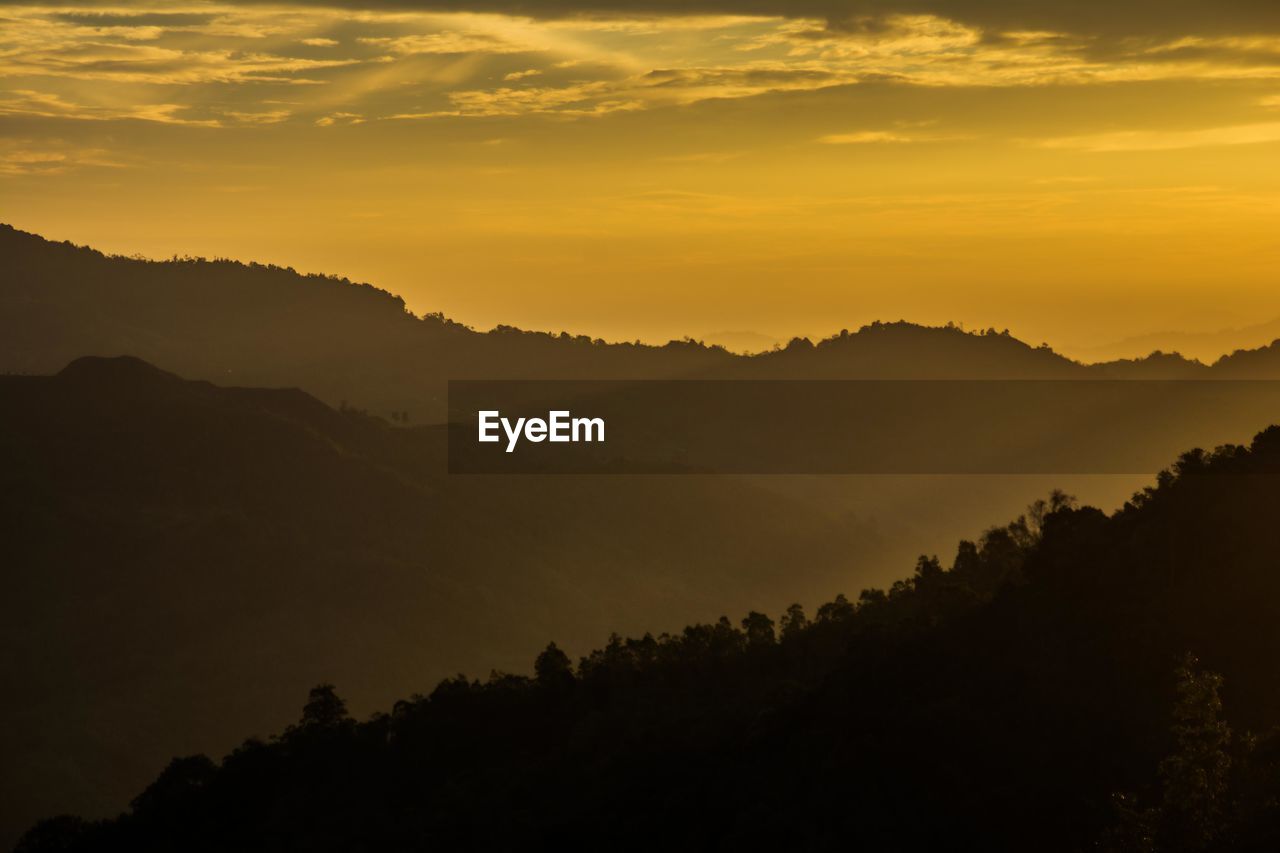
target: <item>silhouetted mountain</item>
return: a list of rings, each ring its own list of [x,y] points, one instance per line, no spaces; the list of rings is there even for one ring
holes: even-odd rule
[[[564,477],[446,478],[442,428],[399,428],[355,411],[335,411],[300,391],[228,388],[180,379],[136,359],[84,358],[52,377],[0,377],[0,515],[4,520],[6,594],[0,598],[0,682],[16,700],[0,711],[4,819],[10,830],[51,809],[112,810],[170,754],[193,744],[220,751],[248,729],[282,723],[292,695],[317,679],[340,679],[362,709],[390,701],[399,685],[479,666],[515,667],[521,650],[552,631],[584,648],[620,621],[638,628],[661,614],[671,627],[713,611],[726,599],[746,608],[770,599],[783,584],[832,589],[854,559],[870,559],[878,544],[875,530],[739,481],[656,478]]]
[[[1260,379],[1273,378],[1275,374],[1275,365],[1280,362],[1280,341],[1275,341],[1268,345],[1255,349],[1241,349],[1224,356],[1213,365],[1214,371],[1225,378],[1238,379]]]
[[[1100,842],[1110,850],[1272,850],[1280,840],[1280,741],[1271,733],[1280,718],[1280,624],[1273,618],[1280,582],[1272,564],[1280,546],[1280,428],[1270,428],[1246,447],[1187,453],[1150,488],[1110,517],[1057,494],[1015,522],[960,545],[949,569],[923,556],[910,579],[821,606],[811,622],[797,605],[776,621],[755,611],[737,622],[692,625],[679,634],[612,640],[575,664],[553,643],[535,658],[533,678],[495,674],[484,682],[455,678],[361,722],[353,721],[332,685],[313,688],[300,721],[269,740],[251,739],[220,762],[197,756],[174,760],[119,819],[93,824],[64,817],[30,833],[21,851],[509,849],[513,847],[619,849],[687,848],[1081,850]]]
[[[1104,362],[1093,366],[1095,371],[1105,378],[1112,379],[1136,379],[1169,380],[1227,378],[1213,368],[1193,359],[1188,359],[1176,352],[1170,353],[1155,351],[1145,357]],[[1260,375],[1255,378],[1277,378],[1276,370],[1267,375]]]
[[[0,225],[0,253],[6,258],[7,275],[0,281],[0,369],[21,373],[52,373],[79,355],[134,355],[189,377],[253,386],[298,386],[336,406],[341,400],[380,413],[406,411],[418,422],[439,419],[446,378],[625,378],[720,377],[784,378],[1209,378],[1221,372],[1235,378],[1244,368],[1206,370],[1199,363],[1157,353],[1149,358],[1083,366],[1044,347],[1033,347],[994,329],[968,333],[958,328],[928,328],[904,322],[873,324],[814,343],[798,338],[785,347],[746,357],[691,341],[672,342],[663,346],[613,343],[565,334],[528,332],[504,326],[483,334],[436,315],[417,317],[406,310],[403,300],[368,285],[259,264],[177,258],[163,262],[109,256]],[[1224,360],[1238,366],[1248,362],[1247,376],[1280,378],[1280,357],[1266,349]]]
[[[588,338],[529,333],[503,326],[483,335],[435,314],[418,318],[406,311],[403,300],[379,289],[337,278],[296,274],[292,269],[220,260],[178,259],[161,262],[107,256],[87,248],[49,241],[0,225],[0,250],[8,271],[0,285],[0,370],[49,374],[80,355],[134,355],[193,377],[254,386],[300,386],[334,405],[343,400],[383,413],[406,410],[418,421],[439,412],[445,378],[610,376],[616,378],[677,375],[733,358],[723,350],[678,341],[662,347],[602,343]]]
[[[925,378],[1057,379],[1089,376],[1088,369],[1044,347],[1034,348],[1005,333],[987,332],[969,333],[955,327],[929,328],[905,322],[882,323],[876,322],[854,332],[843,331],[816,344],[805,338],[793,339],[786,347],[737,360],[726,372],[754,378],[855,378],[900,379]]]

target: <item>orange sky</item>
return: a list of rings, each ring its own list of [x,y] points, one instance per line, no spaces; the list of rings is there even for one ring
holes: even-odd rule
[[[402,294],[415,311],[439,311],[480,328],[502,323],[631,339],[751,331],[767,339],[825,334],[880,318],[995,326],[1078,355],[1112,355],[1161,341],[1101,346],[1154,331],[1246,330],[1182,345],[1201,357],[1280,335],[1265,323],[1280,316],[1280,16],[1274,3],[1170,1],[1156,21],[1144,18],[1146,3],[1019,4],[1003,0],[838,0],[798,3],[721,0],[679,4],[584,0],[463,3],[410,1],[379,4],[4,5],[0,25],[0,218],[22,228],[123,253],[227,255],[349,275]]]

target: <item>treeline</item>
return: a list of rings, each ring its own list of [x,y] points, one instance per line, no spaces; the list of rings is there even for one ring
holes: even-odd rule
[[[426,841],[452,847],[500,847],[580,832],[568,814],[555,815],[551,803],[529,804],[574,781],[576,763],[631,766],[652,779],[686,772],[683,755],[705,766],[728,736],[744,737],[826,679],[852,642],[888,631],[900,640],[986,600],[1015,577],[1049,514],[1072,506],[1071,497],[1056,493],[1007,526],[991,529],[976,543],[963,541],[952,569],[944,570],[936,557],[920,557],[914,575],[885,589],[864,589],[855,603],[842,594],[817,608],[812,620],[797,603],[776,619],[751,611],[736,624],[723,616],[716,623],[689,625],[681,633],[625,639],[617,635],[575,663],[553,641],[536,657],[530,676],[495,671],[482,681],[459,675],[364,722],[353,721],[333,684],[313,688],[298,723],[270,741],[249,740],[219,764],[202,755],[175,759],[119,820],[93,823],[72,817],[53,818],[32,829],[18,851],[121,849],[332,849],[408,849]],[[674,816],[654,816],[640,836],[679,834]],[[627,755],[654,738],[671,766],[653,766],[653,756]],[[695,822],[698,802],[692,798],[679,806]],[[531,782],[547,773],[558,781],[549,790]],[[590,830],[619,843],[604,822]],[[603,816],[582,815],[588,826]]]

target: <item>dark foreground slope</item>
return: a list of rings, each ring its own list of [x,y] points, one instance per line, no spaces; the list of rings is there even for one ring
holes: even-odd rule
[[[447,478],[440,432],[431,428],[393,428],[379,419],[331,409],[301,391],[227,388],[183,380],[134,359],[82,359],[54,377],[0,377],[0,536],[4,543],[0,605],[0,834],[11,840],[37,816],[58,810],[112,814],[176,752],[227,750],[249,731],[272,731],[291,718],[297,695],[319,680],[338,680],[361,712],[387,704],[410,686],[463,670],[525,666],[525,650],[552,634],[573,648],[586,649],[615,626],[631,630],[660,621],[670,628],[715,614],[727,599],[737,608],[766,606],[784,585],[834,589],[853,563],[876,546],[871,531],[738,482],[633,478],[622,488],[616,478]]]
[[[22,851],[529,849],[936,849],[1083,850],[1104,838],[1113,850],[1271,850],[1280,842],[1280,766],[1272,730],[1280,718],[1280,577],[1274,561],[1280,550],[1280,429],[1272,427],[1247,447],[1185,454],[1160,482],[1111,517],[1059,498],[974,543],[962,542],[950,569],[922,557],[914,577],[850,603],[837,598],[808,619],[795,607],[777,623],[761,615],[689,627],[677,635],[614,641],[573,665],[554,645],[537,657],[534,678],[451,679],[362,722],[352,721],[332,687],[313,689],[300,722],[270,740],[250,740],[219,763],[200,756],[175,760],[117,820],[94,824],[68,818],[47,822],[29,836]],[[1226,679],[1220,707],[1212,670]]]

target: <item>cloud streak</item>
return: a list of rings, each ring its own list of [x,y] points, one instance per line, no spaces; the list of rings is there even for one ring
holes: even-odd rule
[[[1067,137],[1051,138],[1040,143],[1044,148],[1078,149],[1094,152],[1126,152],[1167,151],[1193,148],[1271,143],[1280,141],[1280,121],[1174,131],[1136,130]]]
[[[211,127],[217,127],[219,122],[213,119],[193,119],[182,115],[189,107],[179,104],[145,104],[116,107],[93,106],[71,102],[58,95],[34,90],[17,90],[0,97],[0,116],[32,116],[50,118],[98,121],[136,120],[168,124]]]

